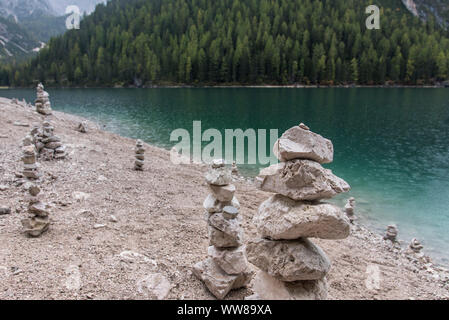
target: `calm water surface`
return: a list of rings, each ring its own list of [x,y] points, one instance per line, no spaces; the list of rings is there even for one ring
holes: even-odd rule
[[[449,89],[395,89],[369,88],[363,89],[52,89],[48,90],[55,110],[81,115],[99,123],[108,130],[133,138],[141,138],[150,143],[169,149],[175,144],[169,141],[171,131],[178,128],[192,129],[192,120],[202,120],[202,129],[215,128],[220,130],[242,128],[268,129],[277,128],[281,132],[304,121],[313,130],[332,140],[335,148],[335,162],[328,167],[351,184],[352,190],[349,194],[338,197],[337,201],[341,204],[351,195],[358,199],[358,213],[366,223],[382,231],[387,224],[396,223],[400,231],[400,237],[408,242],[414,237],[422,239],[428,252],[445,264],[449,261]],[[35,96],[34,90],[0,90],[0,96],[23,98],[33,102]],[[255,175],[259,169],[256,165],[243,168],[246,175]]]

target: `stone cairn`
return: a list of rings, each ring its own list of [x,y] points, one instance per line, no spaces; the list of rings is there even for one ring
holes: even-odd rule
[[[240,205],[237,199],[234,195],[235,191],[235,186],[230,183],[232,179],[230,170],[226,168],[224,160],[214,160],[209,171],[206,175],[206,181],[210,188],[211,192],[204,202],[203,206],[206,210],[206,216],[208,224],[209,246],[207,259],[198,263],[193,267],[193,271],[196,276],[205,283],[210,292],[218,299],[223,299],[231,290],[246,287],[251,280],[253,273],[249,269],[244,246],[243,245],[243,232],[241,226],[241,218],[239,214]]]
[[[135,162],[134,169],[137,171],[143,171],[144,162],[145,158],[145,150],[143,146],[143,141],[141,140],[137,140],[136,144],[135,153]]]
[[[50,161],[54,159],[59,160],[66,158],[66,147],[62,144],[61,140],[58,136],[54,135],[54,128],[52,124],[48,121],[44,121],[41,129],[39,125],[35,124],[32,129],[29,136],[26,137],[24,141],[31,139],[32,143],[35,147],[38,154],[40,156],[46,161]]]
[[[29,194],[28,200],[29,204],[28,210],[29,214],[29,218],[21,220],[24,231],[25,234],[31,237],[38,237],[48,230],[50,224],[49,217],[49,213],[47,209],[47,205],[42,202],[39,196],[40,191],[39,187],[35,185],[31,185],[28,190]]]
[[[410,250],[411,250],[415,253],[420,254],[424,247],[423,246],[418,239],[414,238],[411,242],[409,246]]]
[[[352,223],[357,219],[355,215],[355,209],[356,205],[355,198],[351,197],[345,206],[345,212],[351,223]]]
[[[324,169],[321,164],[333,162],[333,145],[331,141],[313,132],[306,125],[302,124],[287,130],[275,144],[274,153],[281,162],[262,170],[256,180],[256,186],[264,191],[277,193],[262,204],[253,220],[260,237],[249,241],[247,245],[248,261],[260,269],[253,283],[254,295],[247,298],[249,300],[319,300],[327,298],[328,287],[326,278],[332,263],[321,249],[307,238],[316,238],[334,240],[347,238],[350,233],[350,222],[343,211],[336,206],[320,201],[324,199],[329,199],[340,193],[349,191],[350,187],[346,182],[333,174],[330,170]]]
[[[44,90],[44,86],[40,82],[37,87],[37,99],[35,100],[35,104],[36,110],[37,112],[43,115],[51,115],[52,113],[51,104],[49,100],[49,94],[45,91]]]
[[[394,243],[398,242],[397,241],[397,237],[399,232],[398,231],[397,227],[394,225],[388,225],[387,228],[386,233],[384,237],[384,240],[389,240]]]
[[[26,145],[26,144],[29,140],[28,141],[26,137],[24,140],[24,145],[22,148],[22,158],[21,158],[24,165],[22,174],[26,178],[32,180],[36,180],[40,178],[39,167],[34,146],[30,144]]]

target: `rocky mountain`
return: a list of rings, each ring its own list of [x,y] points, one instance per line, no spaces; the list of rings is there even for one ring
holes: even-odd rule
[[[21,22],[32,17],[47,16],[52,16],[56,14],[52,7],[47,0],[0,0],[0,16],[6,18],[11,18],[17,22]]]
[[[67,6],[71,5],[75,5],[79,7],[82,12],[89,14],[94,11],[95,8],[97,4],[102,3],[104,3],[108,0],[48,0],[54,11],[59,15],[64,15],[66,10]]]
[[[434,16],[436,21],[443,27],[448,28],[449,26],[449,0],[402,0],[402,1],[409,11],[413,13],[414,15],[426,20],[431,16]]]

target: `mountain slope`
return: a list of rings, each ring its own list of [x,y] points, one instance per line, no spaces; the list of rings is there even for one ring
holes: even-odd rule
[[[104,3],[108,0],[48,0],[49,3],[55,12],[59,15],[65,15],[66,10],[67,6],[74,5],[78,6],[80,8],[81,12],[89,14],[94,11],[95,7],[98,3]]]
[[[445,0],[402,0],[405,6],[415,15],[420,17],[426,21],[430,16],[434,17],[438,24],[444,27],[449,27],[449,1]]]
[[[41,16],[54,15],[55,13],[51,6],[47,0],[0,0],[0,16],[7,18],[13,17],[16,22],[22,22],[27,19],[31,17],[37,17]]]
[[[380,30],[368,30],[365,26],[365,7],[373,1],[347,0],[294,0],[288,1],[264,0],[112,0],[105,6],[99,6],[93,14],[82,21],[81,30],[71,31],[51,41],[48,49],[43,50],[35,60],[17,70],[23,79],[17,85],[25,85],[30,81],[40,80],[59,85],[92,85],[182,83],[216,84],[220,83],[257,84],[334,84],[357,83],[363,84],[406,83],[430,83],[448,78],[449,40],[443,31],[431,25],[424,25],[407,11],[400,0],[383,0],[374,2],[382,9]]]

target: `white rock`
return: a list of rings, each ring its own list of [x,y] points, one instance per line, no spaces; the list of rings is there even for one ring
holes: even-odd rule
[[[295,126],[285,132],[279,140],[275,144],[273,149],[274,153],[280,161],[287,161],[295,159],[307,159],[322,163],[331,163],[333,160],[334,147],[331,141],[322,137],[321,135],[314,133],[299,126]]]
[[[245,247],[243,246],[239,247],[235,249],[219,249],[213,246],[208,247],[208,253],[209,257],[213,259],[216,264],[227,273],[232,275],[236,275],[241,273],[248,269],[248,262],[246,258]]]
[[[231,184],[231,185],[224,186],[220,186],[210,185],[209,186],[213,193],[214,197],[218,199],[220,201],[225,202],[232,201],[233,198],[236,190],[235,186]]]
[[[162,300],[166,299],[172,287],[170,283],[167,278],[162,275],[158,273],[153,273],[155,274],[150,274],[144,278],[139,280],[137,283],[137,288],[139,293],[143,294],[149,299],[158,300]]]
[[[84,193],[85,192],[76,191],[72,193],[73,198],[78,201],[85,201],[89,199],[90,198],[90,194]]]
[[[208,225],[209,244],[218,248],[233,248],[238,247],[242,245],[243,232],[242,232],[241,228],[237,230],[231,234],[226,233],[213,227],[214,226]]]
[[[245,300],[317,300],[326,300],[328,295],[328,287],[327,280],[325,279],[306,281],[290,282],[283,282],[271,276],[265,272],[259,270],[253,282],[253,290],[256,294],[254,296],[246,298]]]
[[[206,181],[209,185],[221,186],[225,186],[230,184],[232,180],[232,176],[230,170],[224,167],[222,168],[213,168],[209,170],[205,177]]]
[[[120,253],[119,256],[120,261],[126,262],[129,263],[140,263],[147,264],[155,268],[157,267],[157,262],[154,260],[149,258],[144,255],[137,252],[127,250]]]
[[[306,200],[310,201],[331,198],[340,193],[350,191],[350,186],[344,180],[334,175],[331,170],[325,169],[318,163],[310,160],[293,160],[288,162],[283,162],[269,167],[262,170],[255,181],[256,186],[262,190],[281,194],[295,200]]]
[[[321,203],[313,204],[306,202],[295,201],[281,195],[276,195],[263,202],[254,218],[253,222],[262,237],[270,238],[275,240],[279,240],[283,239],[290,240],[301,238],[317,238],[334,240],[347,238],[350,233],[350,222],[341,209],[333,205],[325,203]]]
[[[199,279],[203,281],[211,293],[218,299],[224,299],[231,290],[236,289],[247,286],[251,279],[252,273],[249,271],[243,273],[239,275],[231,275],[227,274],[217,265],[214,262],[210,257],[204,261],[197,263],[193,268],[193,272]]]
[[[331,264],[325,253],[317,246],[307,239],[302,239],[291,241],[272,241],[264,239],[250,240],[247,245],[247,249],[248,261],[279,280],[288,282],[308,280],[318,280],[324,278],[330,269]]]
[[[238,209],[240,209],[240,204],[237,198],[234,196],[231,202],[222,202],[217,199],[213,194],[209,194],[208,196],[203,203],[203,207],[205,208],[207,212],[211,214],[219,212],[222,212],[223,208],[227,206],[232,206]]]

